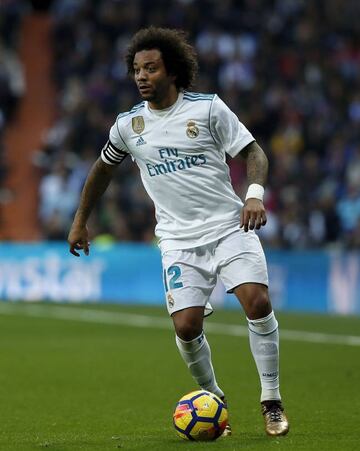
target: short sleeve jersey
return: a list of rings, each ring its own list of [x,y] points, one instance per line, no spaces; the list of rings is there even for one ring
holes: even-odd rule
[[[218,96],[184,91],[179,93],[177,101],[170,108],[163,110],[152,110],[146,101],[135,106],[129,111],[119,115],[110,131],[109,140],[102,150],[101,157],[104,162],[112,165],[120,163],[128,153],[139,167],[142,181],[147,192],[154,202],[157,224],[155,231],[162,253],[169,250],[193,248],[212,242],[239,228],[240,212],[243,204],[233,189],[226,160],[226,153],[233,157],[255,139],[252,135]]]

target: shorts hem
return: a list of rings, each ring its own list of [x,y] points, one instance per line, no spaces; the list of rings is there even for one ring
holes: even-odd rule
[[[246,280],[247,281],[242,281],[235,284],[233,284],[231,288],[226,288],[226,293],[233,293],[235,288],[241,285],[248,283],[258,284],[263,285],[267,287],[269,286],[269,282],[267,280],[266,282],[262,281]]]
[[[184,307],[180,307],[176,309],[172,309],[171,313],[168,308],[168,312],[171,317],[174,313],[187,309],[187,308],[198,307],[204,307],[204,313],[203,317],[205,318],[213,314],[214,310],[213,308],[206,308],[206,306],[200,305],[196,304],[198,305],[188,305]]]

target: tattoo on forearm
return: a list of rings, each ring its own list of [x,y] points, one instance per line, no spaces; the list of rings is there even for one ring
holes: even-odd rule
[[[266,156],[261,147],[255,143],[250,145],[246,152],[247,168],[247,176],[249,184],[255,183],[259,184],[263,186],[266,184],[268,168],[268,161]]]

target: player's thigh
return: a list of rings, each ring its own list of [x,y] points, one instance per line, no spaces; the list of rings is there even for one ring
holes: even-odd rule
[[[241,230],[234,232],[220,240],[216,249],[215,256],[218,273],[228,292],[233,292],[235,287],[244,284],[258,284],[268,287],[268,274],[266,261],[263,249],[257,235],[252,231],[245,232]]]
[[[162,257],[164,288],[168,312],[171,316],[176,312],[192,307],[196,307],[209,308],[208,301],[216,282],[216,276],[212,273],[212,269],[208,258],[204,252],[198,252],[195,250],[178,250],[165,252]]]

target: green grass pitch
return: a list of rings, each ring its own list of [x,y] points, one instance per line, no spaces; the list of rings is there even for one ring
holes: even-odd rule
[[[284,336],[281,340],[281,379],[282,395],[290,421],[290,433],[287,437],[273,438],[265,436],[259,405],[259,386],[257,373],[250,354],[247,337],[221,333],[209,327],[208,338],[212,347],[213,359],[218,381],[227,394],[234,436],[209,443],[186,442],[177,437],[172,425],[172,413],[177,400],[187,392],[197,388],[177,352],[165,309],[149,307],[98,306],[33,305],[0,303],[0,450],[116,450],[285,450],[329,450],[343,451],[360,449],[360,349],[359,340],[352,344],[326,342],[328,335],[321,335],[321,340],[314,342],[318,336],[308,336],[309,341],[301,341],[287,331],[304,331],[340,336],[347,335],[360,336],[360,318],[286,314],[277,314]],[[206,321],[209,325],[217,323],[246,325],[244,315],[239,311],[219,311]]]

